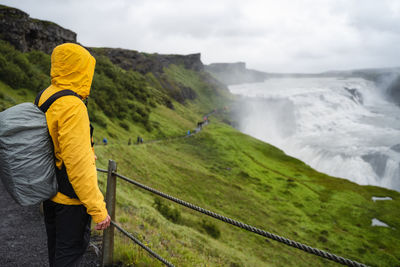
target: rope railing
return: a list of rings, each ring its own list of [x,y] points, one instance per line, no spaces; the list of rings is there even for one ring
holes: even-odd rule
[[[97,168],[97,171],[104,173],[107,173],[109,171],[99,168]]]
[[[114,235],[114,227],[141,247],[145,250],[152,256],[167,266],[175,266],[166,260],[144,244],[140,240],[117,224],[115,221],[115,214],[116,192],[116,177],[117,177],[115,173],[116,169],[116,164],[113,160],[109,160],[108,170],[97,168],[97,171],[108,174],[107,178],[106,201],[106,207],[111,218],[111,223],[112,227],[107,228],[103,233],[102,252],[102,266],[113,266]]]
[[[131,234],[117,224],[113,221],[111,221],[111,224],[114,226],[121,232],[126,236],[145,250],[154,257],[163,263],[167,266],[172,267],[174,267],[174,265],[163,258],[156,253],[148,247],[144,245],[141,241]]]
[[[204,214],[219,220],[230,224],[246,230],[271,239],[285,244],[304,251],[327,259],[344,265],[355,267],[366,267],[367,265],[358,262],[315,248],[309,246],[268,232],[238,221],[232,219],[224,216],[202,208],[193,204],[189,203],[157,190],[133,180],[115,172],[114,173],[115,176],[125,181],[150,192],[179,204],[186,207]]]

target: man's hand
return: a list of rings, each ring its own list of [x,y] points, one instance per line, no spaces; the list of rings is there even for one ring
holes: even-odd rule
[[[99,223],[97,223],[97,225],[95,227],[96,230],[103,230],[109,227],[111,222],[111,219],[109,215],[107,215],[106,219]]]

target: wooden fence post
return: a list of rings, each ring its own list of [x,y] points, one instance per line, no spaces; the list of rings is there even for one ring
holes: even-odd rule
[[[111,217],[111,220],[115,221],[115,214],[116,192],[116,175],[113,173],[117,171],[117,166],[115,161],[109,160],[107,181],[106,198],[106,207],[110,217]],[[114,237],[114,226],[110,224],[110,227],[103,231],[103,235],[102,258],[102,266],[112,266],[113,264]]]

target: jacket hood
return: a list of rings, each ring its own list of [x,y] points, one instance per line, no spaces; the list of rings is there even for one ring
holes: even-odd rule
[[[90,93],[90,89],[93,78],[96,60],[86,49],[79,45],[71,43],[65,43],[54,48],[51,57],[51,84],[61,89],[68,89],[74,91],[84,99],[88,97]]]

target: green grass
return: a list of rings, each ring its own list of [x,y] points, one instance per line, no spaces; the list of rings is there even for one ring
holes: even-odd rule
[[[400,220],[397,215],[400,207],[399,192],[371,186],[360,186],[343,179],[334,178],[318,172],[296,159],[287,156],[280,150],[243,134],[221,123],[212,123],[196,136],[175,141],[135,146],[100,146],[95,149],[99,157],[98,165],[105,168],[110,157],[118,162],[118,172],[148,185],[192,203],[271,232],[373,266],[394,266],[399,264],[400,235],[398,231]],[[153,249],[175,264],[181,266],[282,266],[330,266],[334,263],[264,238],[218,221],[214,221],[175,204],[169,204],[171,209],[177,209],[182,217],[180,222],[174,222],[158,211],[154,204],[154,196],[122,181],[118,185],[118,217],[123,219],[123,225],[132,232],[139,234]],[[217,239],[198,226],[206,219],[212,221],[221,234]],[[371,220],[375,217],[381,219],[394,228],[371,227]],[[371,196],[391,196],[394,201],[372,202]],[[148,256],[133,252],[136,264]],[[126,253],[132,249],[128,246],[118,249]],[[118,251],[116,261],[120,257]]]
[[[202,120],[202,116],[215,109],[220,111],[234,99],[226,90],[212,83],[208,75],[185,69],[181,66],[169,66],[160,77],[150,73],[145,75],[125,71],[115,66],[106,58],[99,57],[92,94],[89,104],[89,113],[95,127],[95,150],[98,157],[97,166],[105,169],[110,158],[118,163],[118,172],[167,193],[210,210],[265,230],[314,247],[373,266],[400,266],[400,194],[392,190],[371,186],[361,186],[346,180],[332,177],[316,171],[302,162],[286,155],[277,148],[241,133],[221,121],[231,120],[228,113],[220,112],[211,116],[211,123],[195,136],[138,145],[127,146],[129,138],[135,143],[137,135],[143,137],[145,141],[185,135],[188,130],[193,130],[197,122]],[[157,197],[122,181],[118,181],[117,194],[117,222],[162,256],[177,266],[333,266],[337,264],[328,261],[213,219]],[[20,53],[7,44],[0,42],[0,51],[5,51],[0,58],[0,68],[7,71],[0,75],[0,111],[21,102],[32,102],[41,85],[48,84],[48,56],[40,52]],[[117,233],[115,247],[115,261],[127,266],[162,266],[157,261],[128,239]],[[196,94],[196,99],[177,102],[173,97],[183,87],[190,87]],[[388,228],[371,226],[371,218],[378,218],[392,227]],[[394,200],[372,202],[371,196],[390,196]],[[99,185],[104,191],[106,181],[105,174],[99,174]],[[104,147],[100,141],[106,136],[110,144]],[[169,89],[163,88],[162,83],[168,83]],[[108,97],[113,97],[112,101],[104,101]]]

